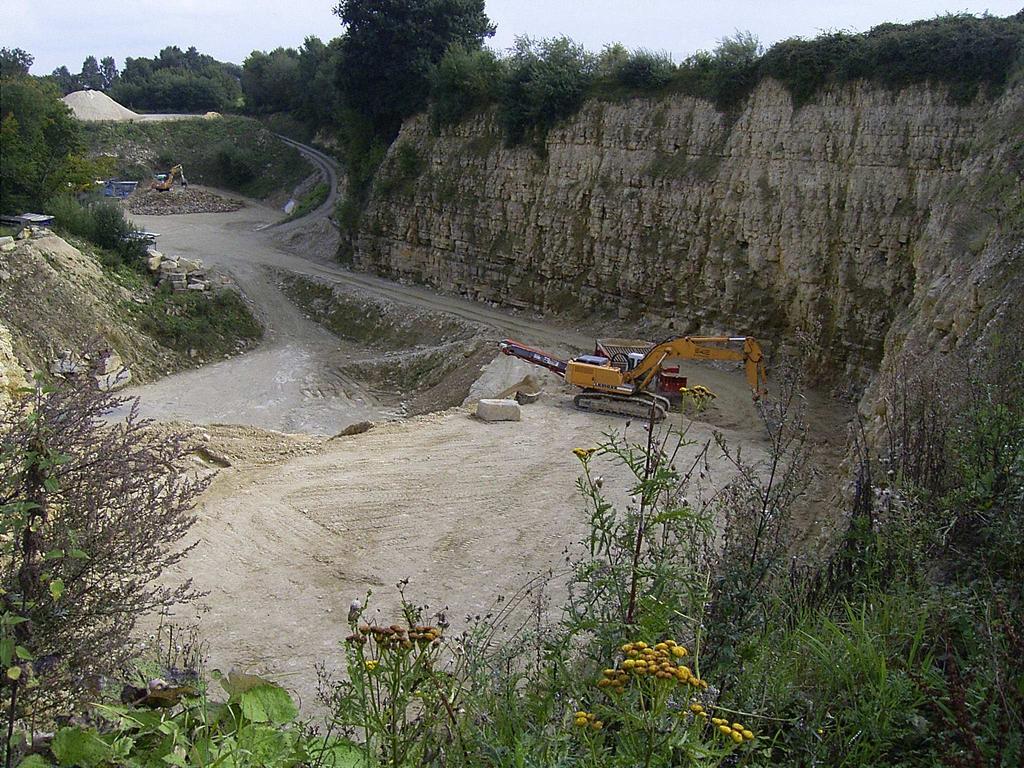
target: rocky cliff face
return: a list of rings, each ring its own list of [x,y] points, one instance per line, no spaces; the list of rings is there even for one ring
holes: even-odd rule
[[[816,103],[797,109],[781,84],[763,82],[732,120],[706,102],[685,96],[589,103],[574,119],[549,134],[542,150],[504,147],[494,113],[484,113],[435,135],[424,115],[407,122],[378,175],[353,253],[355,267],[510,306],[569,313],[604,314],[612,327],[642,329],[654,337],[663,332],[730,332],[778,341],[803,328],[818,342],[819,374],[864,384],[882,361],[887,333],[921,291],[946,289],[921,285],[920,270],[943,273],[933,262],[963,259],[987,247],[991,233],[962,234],[960,246],[949,249],[951,196],[986,165],[977,158],[1003,140],[978,147],[993,115],[1022,101],[1021,90],[1007,92],[996,105],[980,97],[968,105],[953,105],[942,88],[914,87],[895,92],[860,84],[826,92]],[[922,252],[942,243],[944,255]]]

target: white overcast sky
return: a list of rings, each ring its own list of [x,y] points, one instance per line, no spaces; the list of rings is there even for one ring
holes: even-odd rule
[[[2,0],[0,46],[22,48],[35,56],[34,74],[46,74],[62,64],[77,73],[86,55],[113,56],[120,68],[127,56],[153,56],[165,45],[194,46],[220,60],[241,63],[253,49],[268,50],[279,46],[298,47],[308,34],[328,41],[342,31],[332,12],[333,0]],[[567,35],[596,51],[609,42],[666,51],[679,61],[699,49],[711,49],[719,39],[738,30],[751,30],[766,44],[792,36],[812,37],[825,30],[863,31],[879,23],[910,21],[952,12],[988,13],[1002,17],[1021,10],[1022,0],[974,2],[963,0],[783,0],[486,0],[487,13],[499,29],[489,45],[501,49],[508,48],[519,34],[540,37]]]

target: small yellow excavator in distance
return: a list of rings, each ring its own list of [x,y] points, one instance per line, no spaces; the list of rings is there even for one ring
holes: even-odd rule
[[[767,381],[763,353],[757,341],[751,337],[686,337],[670,338],[652,346],[644,352],[614,353],[609,357],[598,355],[585,355],[564,361],[512,340],[505,340],[499,345],[502,352],[546,368],[563,377],[568,383],[585,390],[574,398],[575,407],[585,410],[601,411],[642,418],[664,419],[670,407],[668,399],[647,390],[669,360],[719,360],[743,362],[747,380],[755,401],[767,393]]]
[[[181,182],[182,187],[187,187],[188,183],[184,174],[182,165],[179,164],[172,167],[168,173],[164,174],[159,174],[157,178],[152,181],[150,185],[150,190],[165,191],[171,190],[175,177],[179,177]]]

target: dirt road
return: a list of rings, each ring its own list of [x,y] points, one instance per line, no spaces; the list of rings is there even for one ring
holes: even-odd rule
[[[357,381],[340,373],[342,368],[357,351],[305,317],[280,291],[268,269],[280,269],[325,280],[414,307],[444,312],[493,329],[494,339],[509,335],[562,352],[586,348],[593,340],[571,328],[560,328],[534,318],[508,313],[461,299],[352,272],[330,263],[333,253],[322,253],[318,262],[286,251],[278,242],[276,228],[266,228],[280,219],[280,212],[251,202],[245,209],[230,213],[132,217],[143,228],[160,233],[159,248],[169,255],[197,258],[233,276],[266,328],[266,340],[256,351],[191,371],[183,372],[126,392],[141,397],[143,415],[163,420],[184,419],[199,423],[240,423],[288,432],[334,434],[350,424],[364,420],[385,420],[398,415]]]

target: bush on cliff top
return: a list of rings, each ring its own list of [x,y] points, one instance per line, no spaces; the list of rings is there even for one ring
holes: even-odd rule
[[[496,102],[508,137],[515,144],[574,114],[587,98],[626,98],[650,94],[685,93],[709,100],[724,112],[738,106],[765,77],[784,83],[798,107],[812,100],[824,87],[864,79],[892,89],[923,82],[945,82],[956,101],[971,100],[982,86],[995,93],[1004,87],[1024,52],[1024,15],[1002,18],[950,15],[903,25],[885,23],[865,33],[827,32],[812,40],[793,38],[777,43],[765,53],[750,33],[724,38],[713,52],[699,52],[676,66],[667,55],[641,49],[632,52],[619,45],[608,46],[596,57],[566,38],[537,41],[522,39],[506,59],[497,59],[488,51],[475,52],[449,51],[433,80],[433,115],[436,126],[455,122],[472,109]]]

